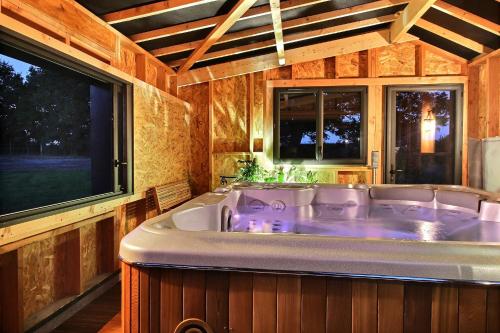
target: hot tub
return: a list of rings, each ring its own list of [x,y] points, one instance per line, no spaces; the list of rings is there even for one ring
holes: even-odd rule
[[[356,320],[369,320],[369,324],[394,323],[393,316],[379,310],[385,306],[402,305],[391,310],[401,314],[401,325],[427,325],[420,316],[430,316],[427,324],[431,325],[443,315],[433,307],[461,305],[468,297],[457,295],[472,288],[484,294],[486,320],[498,320],[497,316],[488,317],[488,305],[498,310],[500,297],[500,206],[499,195],[456,186],[344,186],[328,185],[236,184],[200,196],[167,213],[147,221],[123,239],[120,248],[120,256],[124,264],[124,285],[130,284],[135,273],[148,279],[147,297],[151,299],[151,282],[156,273],[159,302],[170,302],[180,308],[164,323],[171,332],[184,319],[194,317],[207,325],[206,330],[242,332],[259,324],[263,316],[270,320],[273,331],[282,331],[288,325],[300,327],[302,332],[320,332],[343,322],[332,313],[340,309],[351,313],[351,330]],[[429,305],[410,318],[406,312],[420,302]],[[300,317],[291,323],[278,313],[286,310]],[[356,319],[371,305],[378,316]],[[142,281],[126,290],[141,294]],[[349,299],[348,303],[328,309],[338,299]],[[310,314],[306,308],[309,297],[316,310]],[[442,288],[451,288],[452,295],[442,294]],[[125,299],[124,308],[131,307],[131,298]],[[267,310],[263,311],[259,302],[265,302]],[[214,295],[222,293],[222,303]],[[240,318],[242,312],[251,311],[244,318]],[[455,318],[459,326],[459,309]],[[155,320],[148,316],[148,324]]]

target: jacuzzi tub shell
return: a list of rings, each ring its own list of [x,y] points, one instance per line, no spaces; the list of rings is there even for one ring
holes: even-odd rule
[[[133,265],[211,269],[221,269],[357,276],[407,280],[460,281],[479,283],[500,283],[500,205],[497,194],[482,192],[462,187],[430,186],[343,186],[319,185],[288,188],[267,186],[236,186],[222,189],[217,193],[206,193],[166,213],[145,222],[125,237],[120,244],[120,256],[123,261]],[[269,228],[256,228],[257,232],[243,232],[235,225],[232,232],[221,232],[223,209],[233,211],[233,220],[250,229],[251,223],[272,226]],[[321,230],[323,235],[308,233],[272,232],[274,222],[256,221],[260,218],[277,221],[277,215],[284,226],[286,221],[304,228],[294,230]],[[325,212],[332,214],[323,219]]]

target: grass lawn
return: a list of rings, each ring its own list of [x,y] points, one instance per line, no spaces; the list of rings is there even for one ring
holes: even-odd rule
[[[28,209],[71,200],[91,195],[91,191],[90,170],[69,170],[60,169],[56,170],[0,171],[0,214],[4,214]]]

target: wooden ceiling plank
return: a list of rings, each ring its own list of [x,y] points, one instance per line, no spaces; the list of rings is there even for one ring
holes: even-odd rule
[[[130,36],[128,37],[137,43],[161,38],[192,31],[199,30],[206,28],[213,27],[220,23],[224,19],[225,15],[220,15],[194,21],[161,28],[136,34]],[[329,0],[291,0],[281,3],[281,10],[286,11],[300,8],[305,6],[309,6],[328,1]],[[270,14],[270,7],[267,5],[263,5],[258,7],[250,8],[240,19],[242,20],[255,18]]]
[[[229,13],[225,15],[224,19],[220,23],[216,25],[210,33],[205,39],[191,54],[179,69],[177,73],[182,73],[190,69],[194,63],[204,55],[209,48],[227,32],[234,24],[257,0],[239,0],[233,7]]]
[[[419,19],[415,25],[441,37],[449,40],[453,42],[469,49],[480,54],[484,53],[488,53],[492,51],[491,49],[473,40],[456,33],[443,27],[423,19]]]
[[[399,18],[391,25],[390,32],[390,39],[392,43],[400,41],[399,40],[425,13],[437,0],[411,0],[405,8],[400,14]]]
[[[193,6],[213,2],[218,0],[167,0],[165,1],[160,1],[148,4],[125,9],[109,13],[102,16],[103,20],[110,24],[115,24],[129,21],[143,18],[164,13],[171,11],[188,8]]]
[[[302,17],[282,22],[282,29],[285,31],[289,29],[300,27],[311,24],[319,23],[336,19],[369,12],[408,3],[410,0],[380,0],[347,8],[335,10],[310,16]],[[273,32],[274,29],[272,24],[244,30],[237,32],[226,34],[218,41],[214,44],[220,44],[235,41],[246,38],[254,37]],[[191,50],[200,45],[203,40],[198,40],[180,44],[174,45],[156,49],[150,51],[151,54],[158,57]]]
[[[344,38],[289,50],[285,51],[286,61],[288,65],[326,58],[389,45],[389,29],[384,29],[379,31],[366,33]],[[178,76],[178,82],[180,86],[198,83],[238,75],[270,69],[279,67],[277,59],[274,53],[264,55],[200,68],[183,73]],[[401,40],[401,42],[415,40],[415,37],[406,34]]]
[[[280,5],[280,0],[270,0],[270,4],[273,27],[275,39],[275,43],[278,57],[278,63],[283,66],[285,63],[285,54],[283,38],[283,34],[281,14]]]
[[[309,39],[331,35],[353,30],[392,22],[396,19],[395,15],[387,15],[385,16],[368,19],[325,28],[302,32],[297,33],[285,36],[283,40],[284,44],[308,40]],[[268,47],[275,46],[275,41],[274,39],[222,50],[208,53],[198,60],[200,61],[204,61],[216,59],[247,52],[260,50]],[[185,58],[166,63],[172,67],[177,67],[187,60]]]
[[[442,12],[455,17],[470,24],[494,34],[500,37],[500,25],[465,10],[460,8],[441,0],[438,0],[432,7]]]

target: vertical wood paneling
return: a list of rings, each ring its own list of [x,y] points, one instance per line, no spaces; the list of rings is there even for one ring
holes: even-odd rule
[[[157,269],[150,269],[149,281],[150,297],[149,310],[150,308],[149,319],[150,333],[156,333],[160,332],[160,312],[161,276],[161,270]]]
[[[301,304],[301,332],[306,333],[313,332],[317,333],[326,332],[326,278],[320,277],[305,276],[302,277],[301,294],[302,299]]]
[[[22,266],[23,265],[22,258],[22,248],[0,255],[0,332],[19,332],[23,331],[23,309]]]
[[[440,286],[433,286],[432,297],[432,333],[458,333],[458,289],[454,287]]]
[[[487,294],[487,333],[496,333],[500,332],[500,288],[489,288]]]
[[[205,271],[193,271],[184,271],[183,278],[183,319],[192,318],[197,318],[205,321],[206,294],[205,275]]]
[[[351,281],[347,279],[328,279],[327,284],[327,307],[326,330],[327,332],[346,333],[350,333],[352,329],[352,294]]]
[[[131,304],[130,301],[131,285],[130,274],[131,266],[130,266],[122,262],[122,271],[121,269],[122,278],[121,276],[122,282],[122,327],[124,333],[130,333],[130,326],[131,322],[130,313]]]
[[[297,276],[277,275],[277,329],[278,333],[299,333],[300,331],[301,296],[301,278]]]
[[[271,274],[254,274],[253,287],[253,333],[272,333],[276,332],[277,304],[277,285],[276,276]]]
[[[225,332],[229,326],[229,274],[226,272],[207,272],[206,281],[206,321],[215,332]]]
[[[485,288],[473,286],[462,286],[459,291],[459,333],[484,333],[486,330],[486,310],[487,292]]]
[[[374,281],[362,280],[352,280],[352,333],[377,333],[377,285]]]
[[[131,267],[131,274],[130,281],[131,287],[130,304],[131,332],[135,333],[139,332],[139,322],[140,318],[139,309],[139,291],[140,287],[139,280],[139,272],[140,274],[139,268]]]
[[[160,313],[160,331],[163,333],[172,333],[179,322],[182,321],[182,272],[178,270],[162,270],[161,283]]]
[[[423,333],[431,331],[431,313],[432,291],[432,286],[425,284],[416,284],[410,283],[405,285],[404,310],[404,333]]]
[[[399,282],[387,282],[382,281],[377,284],[378,310],[378,332],[380,333],[384,332],[399,333],[403,332],[404,302],[404,284]]]
[[[249,273],[230,272],[229,291],[229,326],[232,330],[231,333],[252,333],[252,299],[253,275]]]
[[[139,332],[144,333],[150,332],[150,317],[149,319],[151,309],[150,308],[150,269],[146,268],[139,268],[139,289],[140,287],[139,296]]]

